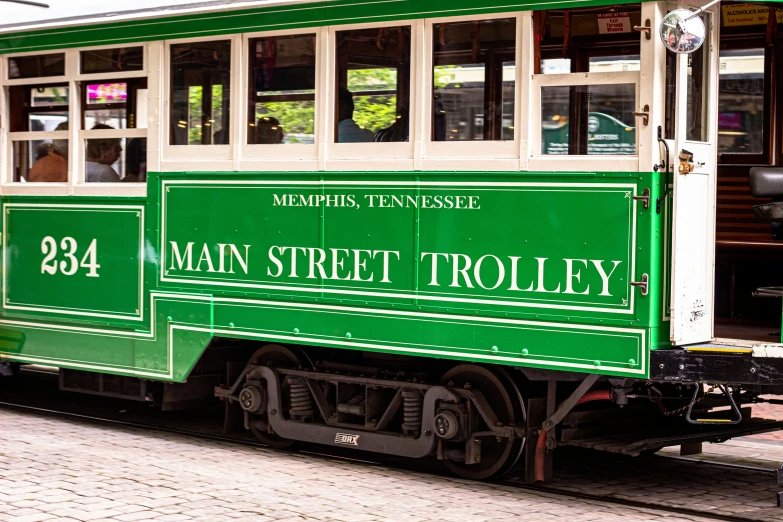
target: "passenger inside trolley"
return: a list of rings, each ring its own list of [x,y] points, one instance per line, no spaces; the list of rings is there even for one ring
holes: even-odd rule
[[[342,143],[382,141],[408,141],[408,110],[410,102],[411,79],[410,75],[411,33],[410,26],[341,30],[337,35],[337,67],[336,71],[337,91],[335,114],[335,142]],[[396,124],[394,132],[383,132],[384,140],[375,139],[376,133],[389,129]]]

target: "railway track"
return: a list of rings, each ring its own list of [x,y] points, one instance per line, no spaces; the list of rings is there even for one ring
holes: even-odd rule
[[[524,483],[522,478],[513,470],[507,475],[493,483],[522,490],[541,493],[585,501],[616,505],[631,508],[669,513],[683,517],[695,517],[701,519],[731,522],[756,522],[766,519],[749,516],[745,516],[695,509],[656,502],[636,500],[609,495],[595,494],[572,490],[555,484],[532,484]],[[106,415],[92,415],[19,403],[5,400],[0,402],[0,407],[31,412],[37,414],[64,417],[82,421],[135,429],[154,431],[223,442],[239,443],[252,446],[267,448],[264,444],[249,439],[245,436],[219,435],[196,429],[184,429],[158,424],[112,418]],[[297,449],[277,451],[292,451],[320,458],[359,463],[363,465],[380,466],[418,473],[430,473],[447,476],[447,472],[432,461],[423,461],[375,455],[371,459],[365,458],[361,452],[321,446],[301,445]],[[681,461],[697,466],[709,466],[731,470],[741,470],[768,475],[770,481],[774,480],[775,470],[737,464],[708,462],[685,458],[668,456],[656,456],[651,458]],[[770,508],[774,502],[774,498],[770,497]]]

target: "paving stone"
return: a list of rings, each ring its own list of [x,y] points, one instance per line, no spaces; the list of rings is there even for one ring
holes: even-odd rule
[[[566,496],[496,484],[488,484],[421,473],[368,466],[221,441],[209,441],[195,437],[116,426],[107,427],[66,419],[0,409],[0,521],[57,521],[174,522],[193,520],[209,522],[252,521],[384,521],[403,522],[456,520],[468,522],[512,520],[587,522],[651,522],[702,521],[697,517],[686,517],[651,509],[638,509],[595,500],[575,500]],[[742,516],[757,520],[783,520],[772,508],[774,481],[766,485],[764,475],[744,471],[735,473],[742,479],[732,485],[729,474],[719,477],[709,463],[674,463],[638,466],[641,461],[618,461],[587,468],[578,461],[562,475],[574,479],[566,484],[555,480],[554,487],[573,487],[586,493],[635,499],[652,497],[666,504],[712,506],[728,513],[730,507],[743,507]],[[754,441],[753,451],[758,459],[766,455],[764,445]],[[770,452],[783,455],[779,447],[771,446]],[[683,487],[690,482],[691,491]]]

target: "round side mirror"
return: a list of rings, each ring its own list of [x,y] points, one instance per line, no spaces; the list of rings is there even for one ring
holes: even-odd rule
[[[684,54],[691,53],[699,49],[704,42],[706,31],[703,20],[700,16],[694,16],[693,12],[686,9],[679,9],[670,12],[663,18],[659,33],[663,42],[670,51],[679,54]]]

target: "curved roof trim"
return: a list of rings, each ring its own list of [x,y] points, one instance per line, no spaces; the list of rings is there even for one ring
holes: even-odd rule
[[[326,3],[336,0],[215,0],[205,1],[179,0],[183,3],[170,3],[166,5],[165,0],[149,2],[157,5],[147,8],[119,11],[111,9],[107,6],[105,10],[93,11],[83,15],[45,19],[45,9],[31,6],[19,6],[19,8],[29,9],[31,15],[36,15],[37,19],[23,22],[7,24],[0,24],[0,34],[41,30],[53,28],[62,28],[98,24],[160,18],[192,14],[207,14],[211,12],[224,12],[229,10],[297,5],[317,2]]]

